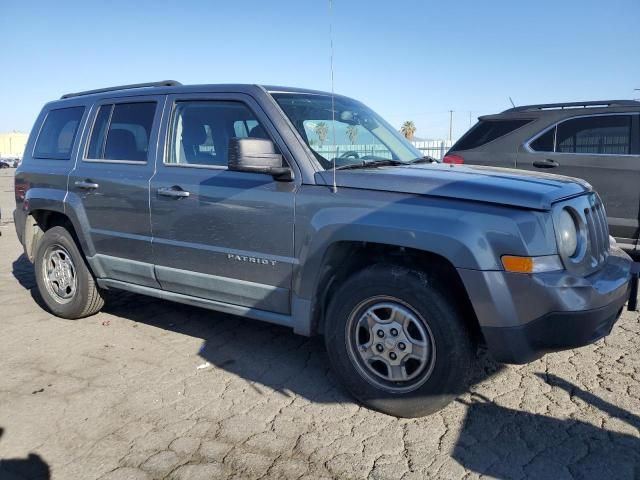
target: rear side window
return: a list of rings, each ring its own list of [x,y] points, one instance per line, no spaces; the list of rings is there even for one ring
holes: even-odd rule
[[[607,115],[577,118],[561,122],[531,142],[530,146],[534,151],[543,152],[554,152],[584,154],[629,154],[631,150],[631,115]]]
[[[90,159],[105,160],[119,160],[147,162],[150,139],[156,107],[156,102],[137,102],[102,105],[96,115],[86,156]]]
[[[556,152],[591,154],[629,154],[631,139],[631,116],[625,115],[599,116],[569,120],[558,125],[556,137]]]
[[[69,159],[77,131],[85,109],[83,106],[57,109],[49,111],[46,117],[37,139],[33,156],[37,158],[58,159]]]
[[[499,138],[531,122],[533,120],[526,119],[518,120],[482,120],[463,136],[451,149],[451,151],[462,150],[468,150],[476,148]]]
[[[534,151],[541,152],[553,152],[555,149],[555,142],[556,128],[554,127],[549,130],[545,133],[540,136],[532,142],[531,142],[530,146]]]

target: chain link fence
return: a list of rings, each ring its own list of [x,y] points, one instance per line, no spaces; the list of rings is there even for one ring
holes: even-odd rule
[[[339,145],[321,145],[323,146],[313,145],[312,147],[315,151],[326,158],[339,157],[351,157],[355,158],[368,157],[391,159],[392,157],[391,153],[385,145],[381,144],[343,144]],[[411,143],[426,156],[441,160],[453,143],[447,140],[426,140],[424,141],[412,141]]]

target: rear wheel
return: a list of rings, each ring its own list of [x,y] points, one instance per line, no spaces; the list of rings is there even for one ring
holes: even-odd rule
[[[71,234],[64,227],[53,227],[45,232],[38,244],[35,259],[35,272],[36,280],[41,297],[51,312],[57,316],[69,319],[76,319],[91,315],[99,311],[104,304],[102,296],[90,271]]]
[[[475,347],[464,323],[462,311],[457,304],[438,288],[435,274],[395,265],[376,265],[355,274],[344,283],[335,294],[328,309],[325,324],[325,342],[333,368],[349,391],[366,406],[394,416],[413,417],[427,415],[444,407],[456,396],[465,391],[475,357]]]

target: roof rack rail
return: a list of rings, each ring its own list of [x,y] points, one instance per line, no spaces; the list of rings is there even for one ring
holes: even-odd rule
[[[503,113],[512,112],[518,112],[548,110],[556,109],[560,110],[568,108],[587,108],[602,107],[625,106],[640,106],[640,102],[635,100],[605,100],[601,101],[593,101],[577,102],[557,103],[526,105],[516,107],[505,110]]]
[[[142,83],[125,85],[104,88],[71,93],[66,94],[62,95],[61,99],[65,99],[74,97],[120,90],[129,89],[149,87],[176,86],[183,85],[179,82],[174,80],[162,80],[164,81]]]

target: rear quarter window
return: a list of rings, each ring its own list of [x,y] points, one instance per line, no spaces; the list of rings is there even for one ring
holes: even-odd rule
[[[529,119],[512,119],[510,120],[481,120],[458,141],[451,149],[451,151],[466,150],[477,148],[501,137],[533,121]]]
[[[35,158],[56,159],[69,159],[71,154],[78,128],[81,120],[84,113],[85,107],[80,106],[58,109],[54,109],[48,112],[39,133],[35,146],[33,155]]]

